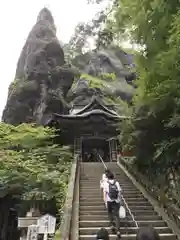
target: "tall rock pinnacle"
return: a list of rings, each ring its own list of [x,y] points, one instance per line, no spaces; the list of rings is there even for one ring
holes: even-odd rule
[[[8,97],[6,106],[4,110],[2,120],[5,122],[13,124],[18,124],[22,122],[37,122],[41,123],[43,116],[51,112],[63,112],[65,105],[64,97],[66,93],[71,86],[74,78],[72,72],[67,71],[62,71],[63,67],[65,66],[64,53],[56,36],[56,29],[51,12],[47,8],[43,8],[38,15],[36,23],[30,32],[20,55],[17,65],[15,79],[10,86],[9,89]]]
[[[64,54],[62,49],[56,36],[56,29],[52,15],[47,8],[43,8],[40,12],[38,16],[37,21],[35,25],[32,29],[29,35],[21,53],[17,66],[16,76],[15,78],[17,79],[34,77],[34,73],[46,73],[54,67],[60,65],[64,65]]]
[[[43,8],[40,12],[37,18],[37,23],[39,21],[43,21],[43,22],[47,21],[48,22],[52,24],[50,25],[54,25],[54,20],[51,13],[47,8]]]

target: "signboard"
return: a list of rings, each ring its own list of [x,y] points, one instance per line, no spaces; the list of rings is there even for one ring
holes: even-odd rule
[[[28,225],[27,239],[28,240],[37,240],[38,238],[37,239],[38,235],[38,226],[36,225],[30,225],[29,227]]]
[[[56,218],[48,214],[47,214],[43,216],[38,219],[37,224],[39,228],[39,233],[42,234],[46,233],[50,234],[54,234],[55,230],[56,222]]]

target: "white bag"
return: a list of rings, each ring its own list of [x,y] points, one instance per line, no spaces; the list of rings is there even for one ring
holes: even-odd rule
[[[124,207],[122,206],[120,206],[119,211],[119,216],[122,220],[123,219],[126,217],[126,211]]]
[[[104,188],[104,184],[103,180],[100,180],[100,188],[103,189]]]

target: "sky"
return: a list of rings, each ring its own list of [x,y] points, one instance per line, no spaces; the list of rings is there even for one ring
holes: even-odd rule
[[[21,0],[2,0],[0,3],[1,10],[0,19],[1,25],[0,48],[0,72],[1,76],[0,95],[0,119],[4,108],[6,103],[9,84],[12,82],[15,76],[16,66],[19,57],[24,44],[29,33],[36,21],[38,14],[43,7],[47,7],[51,12],[54,18],[57,31],[57,36],[59,40],[65,43],[69,40],[74,31],[76,25],[80,22],[84,21],[86,22],[92,19],[95,14],[100,10],[102,6],[94,5],[88,5],[86,0],[33,0],[29,1]]]

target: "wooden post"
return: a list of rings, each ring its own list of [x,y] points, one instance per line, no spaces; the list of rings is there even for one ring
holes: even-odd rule
[[[110,139],[109,140],[110,155],[110,161],[114,161],[113,162],[117,161],[117,145],[116,138],[112,138]]]
[[[75,156],[76,154],[80,154],[81,152],[81,138],[80,137],[76,137],[74,140],[74,152]]]
[[[26,217],[39,217],[41,215],[39,209],[37,208],[32,208],[34,207],[30,208],[30,210],[26,213]]]

